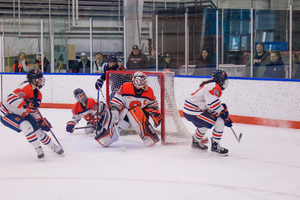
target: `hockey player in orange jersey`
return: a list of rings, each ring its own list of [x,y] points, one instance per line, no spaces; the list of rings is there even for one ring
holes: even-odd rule
[[[50,131],[51,125],[46,118],[42,119],[38,113],[37,110],[42,100],[42,95],[39,89],[40,89],[44,86],[45,82],[43,75],[39,70],[31,69],[27,74],[27,81],[23,82],[19,87],[9,94],[7,100],[2,102],[0,107],[1,121],[4,125],[18,132],[23,132],[25,136],[28,141],[35,149],[37,153],[37,157],[40,159],[44,159],[44,153],[42,147],[40,146],[40,142],[52,149],[56,153],[60,155],[64,153],[63,149],[58,145],[55,144],[51,139],[45,132]],[[45,120],[47,123],[46,125]]]
[[[111,101],[112,124],[110,129],[97,135],[95,138],[102,146],[107,146],[114,142],[118,140],[120,130],[123,129],[127,129],[131,125],[133,128],[141,138],[146,146],[152,146],[156,144],[160,140],[156,132],[152,126],[149,122],[149,116],[151,116],[154,122],[155,127],[159,126],[162,118],[162,116],[158,109],[158,103],[152,89],[148,84],[148,80],[146,74],[142,72],[135,72],[133,76],[132,82],[128,82],[123,84],[117,92]],[[117,124],[117,127],[119,130],[116,130],[113,124]]]
[[[226,72],[221,70],[217,70],[212,73],[212,79],[205,81],[200,84],[200,88],[186,98],[184,105],[184,115],[187,120],[193,123],[196,127],[195,135],[193,136],[192,147],[193,149],[197,149],[207,151],[208,147],[201,142],[208,129],[214,127],[211,140],[211,151],[227,156],[229,151],[225,148],[220,146],[219,142],[221,139],[223,133],[224,125],[230,127],[232,126],[232,122],[228,115],[229,115],[228,110],[226,104],[221,103],[220,99],[223,90],[227,87],[228,83],[228,78]]]
[[[72,110],[73,116],[71,120],[67,122],[66,131],[72,133],[73,133],[75,127],[83,117],[87,121],[87,125],[83,131],[87,134],[92,133],[96,130],[101,131],[101,129],[106,128],[110,125],[111,111],[105,106],[105,102],[100,101],[98,106],[97,103],[94,99],[90,98],[87,97],[85,92],[81,89],[77,88],[73,93],[77,101],[74,106]],[[97,117],[98,115],[98,119],[97,121]]]

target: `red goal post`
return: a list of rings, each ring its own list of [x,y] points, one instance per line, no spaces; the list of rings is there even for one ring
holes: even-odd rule
[[[158,102],[160,111],[163,116],[160,126],[156,130],[161,136],[161,141],[163,145],[184,143],[191,141],[191,135],[185,126],[180,116],[176,103],[174,89],[174,80],[175,72],[154,72],[142,71],[147,75],[148,79],[148,84],[153,90]],[[106,100],[108,105],[110,105],[110,101],[114,95],[123,83],[132,81],[132,76],[137,71],[119,71],[111,70],[106,72]],[[152,120],[153,119],[149,119],[150,122],[153,126]]]

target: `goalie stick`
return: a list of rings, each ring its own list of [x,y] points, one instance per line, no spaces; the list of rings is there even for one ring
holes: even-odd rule
[[[240,143],[240,141],[242,137],[242,133],[241,132],[238,138],[235,132],[231,126],[231,129],[236,138],[239,143]]]

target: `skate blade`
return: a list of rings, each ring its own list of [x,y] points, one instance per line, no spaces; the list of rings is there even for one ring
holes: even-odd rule
[[[191,151],[194,152],[200,153],[198,152],[203,153],[205,153],[209,150],[205,149],[207,150],[195,149],[192,148]]]
[[[228,156],[228,153],[224,154],[222,154],[215,152],[211,152],[212,155],[219,156],[223,157]]]
[[[39,161],[44,162],[45,158],[43,157],[44,158],[39,158],[38,157]]]

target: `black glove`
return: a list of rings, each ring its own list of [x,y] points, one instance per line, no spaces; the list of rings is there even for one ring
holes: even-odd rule
[[[154,126],[155,128],[159,126],[161,122],[162,118],[162,116],[158,109],[154,108],[148,108],[150,109],[146,109],[146,110],[152,118],[154,122]]]
[[[104,82],[103,81],[102,79],[97,79],[96,84],[95,82],[95,86],[96,90],[101,90]]]
[[[98,119],[99,120],[95,119],[92,121],[94,129],[95,130],[101,130],[102,126],[102,121],[104,121],[100,119],[102,118],[98,118]]]
[[[224,120],[224,125],[228,127],[232,127],[232,123],[233,123],[231,119],[229,117]]]
[[[49,132],[52,127],[49,121],[45,118],[44,119],[40,118],[38,120],[38,122],[37,122],[41,129],[47,132]]]
[[[224,103],[221,105],[225,108],[221,111],[220,116],[221,116],[223,120],[227,119],[229,115],[228,109],[225,103]]]

